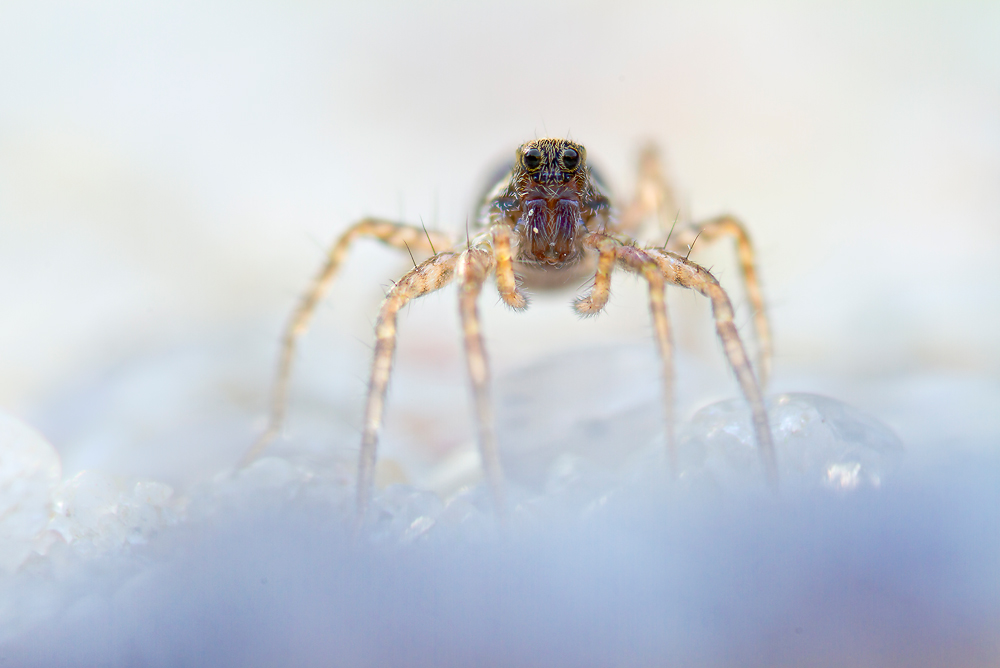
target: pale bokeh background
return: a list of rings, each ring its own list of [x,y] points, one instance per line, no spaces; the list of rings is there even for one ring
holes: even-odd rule
[[[286,3],[3,3],[0,21],[0,405],[30,418],[40,414],[52,435],[52,402],[132,361],[198,341],[242,338],[247,361],[233,364],[235,390],[251,414],[260,416],[278,332],[291,305],[338,231],[364,214],[386,215],[461,231],[484,174],[526,137],[568,134],[585,145],[622,194],[631,190],[637,148],[648,138],[662,145],[677,186],[697,218],[730,211],[746,220],[756,241],[776,336],[775,389],[832,391],[834,378],[974,377],[995,390],[1000,364],[1000,5],[988,2],[770,3],[608,3]],[[642,292],[631,280],[620,280],[606,316],[578,324],[562,298],[518,316],[504,311],[489,294],[481,300],[497,374],[558,349],[650,340]],[[349,264],[302,355],[305,366],[335,345],[356,367],[322,372],[359,406],[379,288],[410,262],[368,246]],[[452,298],[445,295],[414,305],[404,317],[400,364],[443,364],[457,398],[465,391]],[[673,299],[680,326],[679,340],[714,361],[720,358],[703,307],[679,292]],[[725,252],[701,255],[728,282],[735,274]]]

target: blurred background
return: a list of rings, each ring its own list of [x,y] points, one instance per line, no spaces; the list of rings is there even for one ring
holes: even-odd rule
[[[907,435],[944,419],[995,437],[996,420],[986,413],[1000,386],[1000,5],[993,2],[656,2],[494,3],[146,2],[38,3],[7,0],[0,13],[0,406],[28,418],[64,450],[66,470],[114,460],[113,448],[80,436],[93,424],[147,415],[146,430],[123,437],[119,455],[143,440],[168,448],[157,467],[140,458],[121,467],[170,479],[192,463],[152,432],[193,417],[162,396],[168,382],[203,414],[219,403],[239,407],[237,418],[217,434],[226,451],[206,467],[233,460],[260,426],[279,332],[292,305],[339,231],[364,214],[400,218],[462,233],[485,175],[528,137],[568,135],[585,144],[622,199],[632,191],[637,151],[648,140],[660,145],[682,200],[697,218],[730,211],[752,230],[775,333],[775,389],[828,392],[872,410]],[[346,402],[344,421],[358,425],[373,321],[384,287],[411,262],[372,245],[360,244],[299,355],[304,375]],[[499,376],[534,360],[609,343],[650,343],[643,292],[633,279],[622,278],[606,315],[579,323],[567,306],[571,295],[540,299],[526,314],[507,313],[488,292],[481,301],[495,371]],[[441,414],[467,413],[453,292],[416,303],[402,318],[399,363],[447,379]],[[735,394],[711,331],[708,310],[693,296],[672,291],[681,345],[715,364],[723,383],[718,396]],[[732,286],[736,268],[724,250],[696,249],[696,256]],[[906,412],[877,401],[887,383],[913,388]],[[742,331],[750,332],[748,310],[738,311]],[[128,375],[137,363],[158,371]]]

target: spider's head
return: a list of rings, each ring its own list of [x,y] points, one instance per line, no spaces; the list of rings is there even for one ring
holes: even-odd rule
[[[510,183],[513,196],[518,208],[515,232],[518,236],[519,261],[525,264],[535,264],[548,267],[575,264],[581,256],[580,232],[585,229],[581,216],[581,209],[589,182],[589,170],[586,165],[586,152],[583,146],[569,140],[546,138],[527,142],[518,148]]]
[[[583,146],[569,140],[545,138],[527,142],[518,148],[514,170],[516,178],[529,188],[533,185],[551,188],[571,184],[579,181],[581,176],[586,175],[586,151]]]

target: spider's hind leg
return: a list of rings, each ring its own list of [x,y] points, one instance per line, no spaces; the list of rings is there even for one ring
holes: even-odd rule
[[[312,317],[319,303],[331,285],[353,241],[358,238],[366,237],[373,238],[400,250],[405,248],[433,253],[435,247],[448,248],[451,244],[450,238],[438,232],[428,231],[424,228],[375,218],[366,218],[349,227],[329,250],[324,264],[301,297],[298,305],[287,322],[282,338],[281,349],[271,396],[268,423],[266,428],[243,457],[241,466],[246,466],[256,459],[280,432],[284,422],[286,412],[289,384],[297,341],[307,331]]]
[[[753,311],[754,325],[757,348],[757,369],[760,385],[766,387],[771,372],[772,344],[771,330],[755,264],[755,253],[749,236],[744,225],[734,217],[726,215],[688,226],[681,230],[676,231],[669,241],[668,249],[684,256],[697,238],[700,242],[710,242],[730,236],[736,244],[746,296]]]
[[[619,228],[633,238],[661,244],[665,241],[675,223],[685,218],[680,209],[678,201],[666,175],[658,150],[654,144],[650,143],[645,146],[640,155],[636,190],[632,200],[621,213]]]

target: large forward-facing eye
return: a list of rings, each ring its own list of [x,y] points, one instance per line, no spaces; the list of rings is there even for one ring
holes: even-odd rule
[[[530,171],[534,171],[540,168],[542,161],[542,152],[537,148],[530,148],[523,153],[523,160],[524,166]]]
[[[563,152],[561,157],[564,169],[568,171],[573,171],[579,166],[580,160],[579,153],[574,149],[570,148],[566,148]]]

